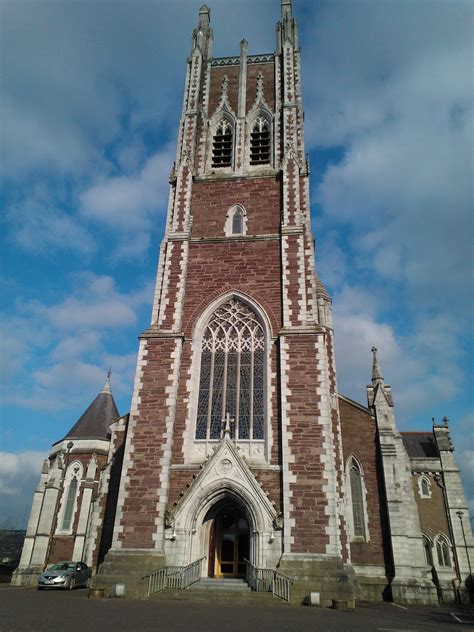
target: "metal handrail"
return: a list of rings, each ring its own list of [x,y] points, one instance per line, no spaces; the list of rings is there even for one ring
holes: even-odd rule
[[[206,558],[205,556],[185,566],[167,566],[145,574],[142,579],[148,579],[148,588],[147,597],[156,592],[160,592],[166,588],[179,589],[184,589],[188,587],[199,580],[201,575],[201,562]]]
[[[256,592],[272,592],[273,596],[281,598],[286,601],[290,601],[290,586],[293,582],[293,579],[274,569],[263,568],[259,568],[244,557],[246,565],[246,580],[249,586]]]

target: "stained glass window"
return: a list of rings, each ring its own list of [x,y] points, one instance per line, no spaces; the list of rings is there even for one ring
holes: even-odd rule
[[[360,467],[357,461],[353,458],[351,463],[350,474],[351,495],[353,519],[354,535],[360,537],[366,537],[363,500],[363,493]]]
[[[62,530],[70,530],[71,524],[75,502],[78,485],[77,479],[75,477],[71,479],[68,490],[65,508],[63,516],[62,525]]]
[[[232,437],[243,440],[251,439],[260,440],[264,439],[264,416],[265,412],[264,399],[265,395],[264,380],[265,337],[263,328],[253,311],[245,304],[235,299],[231,299],[216,310],[204,332],[201,349],[201,369],[196,428],[196,439],[218,439],[222,436],[223,420],[228,413],[234,421],[231,428]]]

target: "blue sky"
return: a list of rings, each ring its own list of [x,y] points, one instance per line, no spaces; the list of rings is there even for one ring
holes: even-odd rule
[[[169,172],[172,164],[190,38],[201,2],[192,1],[53,2],[7,1],[2,4],[2,279],[2,403],[0,437],[0,514],[18,527],[26,521],[41,462],[52,443],[63,436],[102,387],[108,366],[112,366],[112,387],[121,414],[128,411],[139,333],[148,327],[159,243],[163,232]],[[473,120],[471,3],[467,1],[294,1],[302,49],[306,141],[312,167],[312,207],[318,270],[333,295],[339,391],[363,403],[371,365],[370,347],[376,344],[386,381],[392,384],[400,429],[431,429],[431,418],[448,415],[468,497],[474,506],[473,380],[472,376],[473,196],[472,172]],[[214,0],[210,5],[215,38],[214,56],[237,55],[242,37],[248,39],[250,53],[273,52],[279,0]]]

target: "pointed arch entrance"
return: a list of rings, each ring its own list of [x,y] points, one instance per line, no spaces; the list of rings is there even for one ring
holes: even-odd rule
[[[249,517],[240,505],[225,498],[209,510],[204,520],[208,523],[208,577],[245,577],[245,560],[250,558],[250,534]]]

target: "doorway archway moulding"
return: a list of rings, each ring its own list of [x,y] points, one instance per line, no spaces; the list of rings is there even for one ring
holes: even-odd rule
[[[215,451],[205,464],[200,472],[174,508],[169,511],[169,527],[165,532],[165,540],[175,539],[178,550],[182,551],[183,561],[191,561],[206,554],[205,534],[202,533],[204,519],[213,506],[225,499],[229,500],[239,506],[248,518],[251,535],[254,540],[252,562],[261,564],[263,551],[261,544],[257,545],[257,541],[262,543],[272,541],[274,530],[281,529],[280,516],[231,439],[225,435]]]

